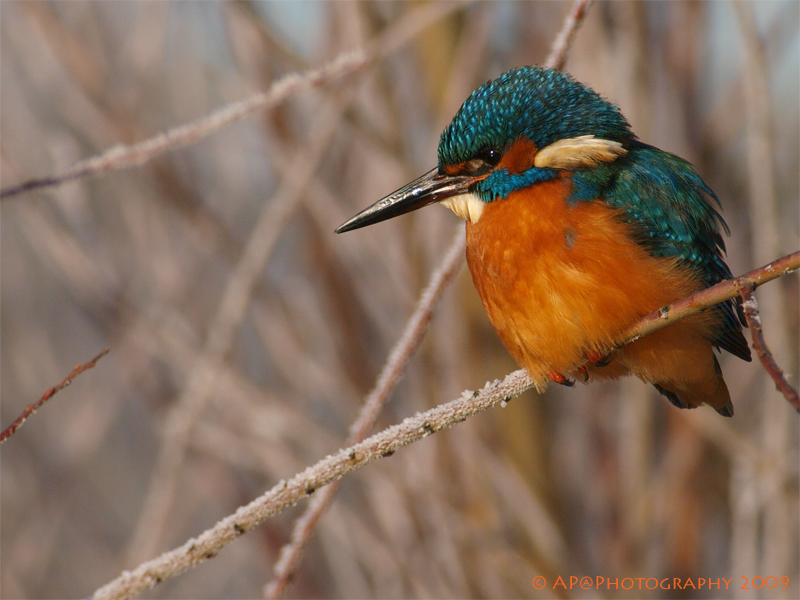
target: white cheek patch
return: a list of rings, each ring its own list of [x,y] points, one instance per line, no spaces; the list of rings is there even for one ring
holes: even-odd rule
[[[484,202],[480,200],[476,194],[472,193],[467,193],[448,198],[440,202],[440,204],[450,209],[458,216],[472,223],[477,223],[481,216],[484,206]]]

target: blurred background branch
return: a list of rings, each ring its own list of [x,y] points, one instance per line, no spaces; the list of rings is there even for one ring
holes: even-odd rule
[[[0,199],[10,198],[24,192],[65,183],[79,178],[96,175],[109,171],[143,165],[163,153],[192,144],[228,125],[259,111],[269,110],[293,95],[298,94],[356,71],[367,62],[362,51],[344,52],[324,67],[300,74],[290,74],[275,82],[268,91],[244,100],[230,104],[188,124],[173,128],[143,141],[130,145],[121,144],[113,147],[99,155],[80,161],[63,173],[49,177],[30,180],[0,191]]]
[[[438,134],[473,88],[509,68],[542,60],[572,4],[508,2],[458,4],[384,2],[76,3],[0,2],[0,178],[3,187],[59,172],[119,144],[133,144],[264,90],[287,73],[303,72],[379,39],[392,51],[357,74],[293,97],[179,151],[163,154],[139,167],[76,180],[3,202],[0,222],[2,419],[10,423],[32,398],[99,347],[114,347],[105,367],[72,382],[77,403],[52,403],[3,447],[1,588],[3,597],[82,597],[131,566],[130,547],[157,469],[165,431],[209,345],[212,327],[262,216],[282,194],[303,153],[320,153],[303,186],[253,278],[241,319],[214,370],[216,383],[192,419],[163,524],[153,545],[156,553],[178,545],[270,487],[339,448],[419,295],[461,224],[447,211],[433,209],[344,238],[331,233],[345,218],[433,166]],[[737,415],[726,423],[711,411],[677,411],[636,380],[531,393],[348,477],[310,544],[290,591],[294,597],[535,597],[533,575],[680,576],[789,575],[788,589],[733,592],[766,597],[798,597],[798,447],[796,417],[761,367],[722,359]],[[800,6],[794,1],[738,4],[696,2],[596,3],[570,53],[569,71],[619,105],[641,139],[691,160],[722,201],[730,228],[729,265],[738,274],[799,248],[797,196]],[[515,369],[489,325],[463,269],[436,311],[429,333],[376,425],[382,427]],[[258,597],[300,510],[296,507],[270,520],[203,567],[154,588],[153,597]],[[793,275],[758,291],[762,317],[774,357],[797,388],[798,287]],[[330,106],[340,106],[341,115],[326,148],[314,142]]]

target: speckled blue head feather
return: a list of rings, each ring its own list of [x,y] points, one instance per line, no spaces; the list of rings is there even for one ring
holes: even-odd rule
[[[522,137],[529,139],[540,149],[558,140],[588,135],[624,143],[634,138],[629,125],[616,106],[605,100],[598,94],[560,71],[529,66],[511,70],[475,90],[465,102],[442,134],[438,149],[439,166],[463,162],[478,155],[482,150],[491,149],[502,151]]]

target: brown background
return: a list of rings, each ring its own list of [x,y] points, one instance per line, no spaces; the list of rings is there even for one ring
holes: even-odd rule
[[[2,422],[6,426],[29,403],[106,345],[113,352],[50,403],[2,447],[2,597],[84,597],[122,571],[187,540],[271,486],[340,447],[360,404],[460,221],[439,207],[354,233],[332,234],[345,218],[432,167],[439,133],[471,89],[513,66],[542,62],[570,5],[540,2],[463,5],[362,74],[292,98],[278,107],[140,166],[2,202]],[[679,412],[638,379],[531,394],[424,440],[348,478],[315,535],[289,594],[298,597],[753,597],[756,592],[536,592],[533,576],[718,577],[789,575],[792,584],[763,597],[798,597],[798,419],[757,364],[721,357],[737,413],[728,421],[708,409]],[[1,2],[1,185],[58,172],[117,143],[138,141],[257,92],[284,74],[332,60],[340,51],[357,47],[426,5],[418,3],[47,3]],[[732,234],[728,245],[731,270],[743,273],[798,247],[798,128],[800,4],[765,2],[752,5],[759,44],[748,43],[735,3],[618,3],[593,5],[566,69],[619,105],[641,139],[691,160],[721,199]],[[333,137],[260,276],[221,376],[192,426],[184,462],[173,481],[152,480],[166,423],[178,400],[257,218],[291,172],[288,163],[310,148],[330,103],[349,102]],[[381,428],[515,369],[485,318],[465,268],[437,311],[429,336],[381,418]],[[246,535],[208,563],[145,594],[173,598],[259,597],[303,503]],[[798,277],[790,276],[759,290],[767,341],[797,387]],[[145,536],[151,550],[132,547],[149,487],[176,485],[165,525]]]

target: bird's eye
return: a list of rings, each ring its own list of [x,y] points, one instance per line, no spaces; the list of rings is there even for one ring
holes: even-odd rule
[[[478,153],[475,157],[463,163],[462,170],[464,172],[473,175],[488,174],[502,160],[502,153],[494,149],[484,149]]]
[[[499,163],[502,158],[502,154],[498,151],[494,149],[489,148],[485,149],[479,153],[478,158],[489,165],[493,167]]]

